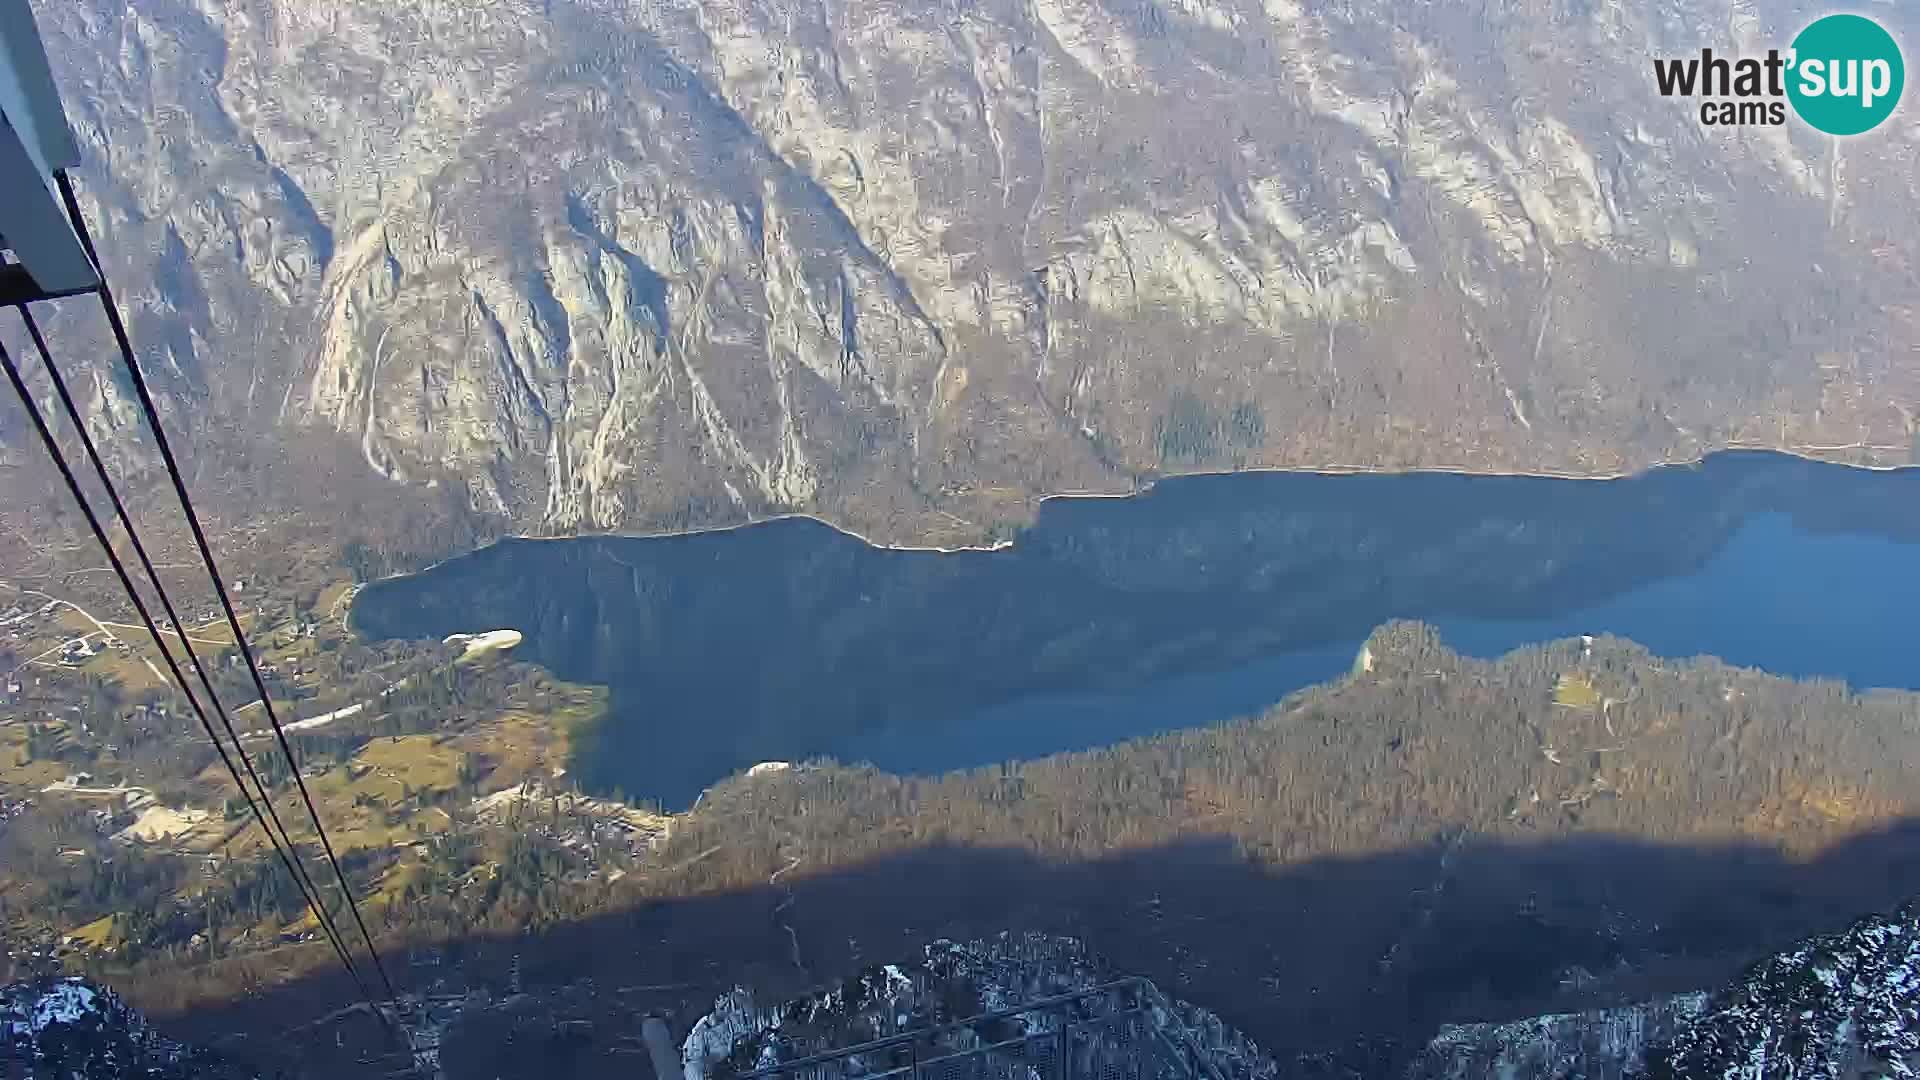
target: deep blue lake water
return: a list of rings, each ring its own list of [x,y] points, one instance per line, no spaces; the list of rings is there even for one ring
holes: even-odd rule
[[[1309,684],[1345,675],[1368,632],[1391,618],[1425,619],[1457,650],[1488,657],[1534,642],[1581,634],[1617,634],[1672,658],[1705,654],[1782,674],[1839,678],[1857,687],[1920,687],[1914,640],[1920,600],[1920,473],[1863,471],[1741,452],[1614,482],[1444,475],[1346,476],[1259,474],[1172,479],[1133,499],[1053,500],[1010,550],[948,554],[880,550],[810,520],[784,520],[726,532],[666,538],[502,542],[422,573],[369,586],[353,609],[357,628],[374,637],[428,637],[509,626],[528,635],[519,654],[567,679],[610,685],[613,703],[591,752],[575,765],[590,784],[682,806],[711,781],[758,761],[826,755],[916,774],[1028,758],[1249,715]]]

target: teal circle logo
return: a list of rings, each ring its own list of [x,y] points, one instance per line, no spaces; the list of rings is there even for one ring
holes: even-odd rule
[[[1819,19],[1804,29],[1793,42],[1788,96],[1797,114],[1814,128],[1831,135],[1848,136],[1868,132],[1885,121],[1897,107],[1904,85],[1904,62],[1897,43],[1889,33],[1873,20],[1854,14],[1834,14]]]

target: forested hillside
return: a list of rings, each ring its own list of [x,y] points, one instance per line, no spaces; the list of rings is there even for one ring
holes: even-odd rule
[[[1176,994],[1206,1005],[1280,1055],[1342,1063],[1395,1061],[1444,1023],[1571,1011],[1715,985],[1757,955],[1920,893],[1919,694],[1852,692],[1839,683],[1782,679],[1708,660],[1664,661],[1621,639],[1565,640],[1484,662],[1454,654],[1423,625],[1400,623],[1376,631],[1350,677],[1302,692],[1249,720],[1027,763],[921,779],[825,762],[720,783],[618,882],[555,883],[544,910],[572,913],[524,938],[525,894],[491,912],[459,889],[412,892],[391,940],[460,956],[459,979],[496,985],[516,960],[529,980],[684,986],[688,1001],[742,982],[776,992],[827,980],[935,938],[1028,929],[1070,934]],[[240,972],[265,970],[238,960],[196,969],[147,967],[130,975],[170,1007],[215,1000]],[[310,1010],[319,985],[289,987],[261,1009]],[[239,1021],[237,1007],[192,1014]]]

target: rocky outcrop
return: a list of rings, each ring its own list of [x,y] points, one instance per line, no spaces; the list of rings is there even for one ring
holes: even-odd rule
[[[1646,59],[1710,41],[1757,49],[1790,36],[1805,12],[1704,3],[1423,6],[1283,0],[991,0],[960,6],[877,0],[672,0],[668,2],[163,0],[137,7],[87,0],[38,12],[86,155],[82,183],[140,342],[182,422],[210,440],[268,440],[292,425],[340,435],[395,484],[463,484],[468,505],[530,531],[673,528],[804,509],[888,540],[981,540],[1036,492],[1123,489],[1152,472],[1259,465],[1617,471],[1738,442],[1879,462],[1909,460],[1920,373],[1903,282],[1912,263],[1916,127],[1910,119],[1839,147],[1798,128],[1713,129],[1655,91]],[[105,378],[85,389],[103,429],[130,423],[122,389]]]
[[[831,985],[776,1005],[763,1005],[744,987],[721,997],[692,1027],[682,1045],[686,1080],[709,1080],[919,1031],[919,1060],[961,1054],[960,1065],[981,1076],[1034,1076],[1061,1052],[1057,1042],[1068,1025],[1085,1025],[1068,1076],[1103,1075],[1094,1063],[1097,1049],[1131,1061],[1138,1076],[1210,1076],[1218,1080],[1275,1080],[1278,1066],[1257,1045],[1204,1008],[1166,997],[1147,983],[1117,1004],[1094,996],[1066,1003],[1057,999],[1112,982],[1117,976],[1076,939],[1031,932],[1003,932],[994,937],[963,942],[942,939],[924,947],[920,960],[874,966]],[[887,1072],[898,1064],[882,1050],[848,1056],[838,1067],[850,1076]],[[980,1023],[960,1022],[1006,1012],[1051,999],[1054,1003]],[[1192,1055],[1189,1068],[1162,1057],[1163,1047]],[[1141,1009],[1140,1020],[1121,1016],[1121,1006]]]
[[[1756,964],[1737,982],[1713,995],[1703,1015],[1651,1055],[1650,1071],[1654,1078],[1912,1076],[1920,1060],[1920,903],[1910,903],[1890,915],[1871,915],[1841,933],[1818,937]]]
[[[252,1073],[227,1063],[200,1049],[176,1043],[153,1032],[143,1017],[109,991],[80,978],[41,979],[0,988],[0,1062],[6,1065],[5,1075],[39,1080],[186,1080],[190,1077],[211,1080],[237,1080]]]
[[[1642,1005],[1544,1016],[1506,1023],[1451,1025],[1443,1029],[1409,1067],[1408,1080],[1461,1080],[1493,1076],[1539,1080],[1617,1080],[1644,1075],[1648,1052],[1700,1017],[1708,995],[1696,992]]]
[[[1403,1074],[1409,1080],[1500,1076],[1514,1080],[1657,1078],[1909,1076],[1920,1052],[1920,907],[1910,904],[1889,915],[1868,916],[1843,932],[1815,938],[1759,962],[1735,983],[1712,993],[1683,994],[1643,1004],[1496,1023],[1448,1025],[1413,1059]],[[745,989],[725,996],[692,1029],[683,1046],[689,1080],[726,1075],[912,1031],[1096,985],[1114,977],[1075,941],[1042,935],[1009,933],[988,940],[929,944],[921,962],[874,967],[837,985],[774,1007],[759,1006]],[[1161,1025],[1196,1046],[1222,1076],[1261,1078],[1316,1074],[1309,1060],[1278,1064],[1210,1012],[1154,993]],[[1057,1030],[1040,1010],[1017,1016],[999,1040]],[[976,1033],[964,1026],[936,1039],[938,1053],[972,1050]],[[883,1070],[889,1064],[877,1051],[847,1060],[848,1075]]]
[[[1817,937],[1756,963],[1736,982],[1713,993],[1688,994],[1642,1005],[1500,1023],[1446,1027],[1408,1071],[1409,1080],[1499,1076],[1530,1080],[1631,1077],[1677,1080],[1724,1078],[1912,1076],[1920,1055],[1920,908],[1913,902],[1890,914],[1868,916],[1843,932]]]

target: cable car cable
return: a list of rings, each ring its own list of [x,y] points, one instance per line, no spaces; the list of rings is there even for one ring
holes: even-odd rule
[[[299,888],[301,878],[287,852],[280,847],[259,810],[206,713],[191,689],[119,556],[112,545],[25,384],[10,353],[0,343],[0,363],[81,512],[139,614],[142,623],[167,664],[176,685],[191,705],[229,772]],[[329,942],[371,1006],[371,997],[338,936],[329,934]],[[314,896],[301,887],[302,894],[318,920],[327,925],[325,912]]]
[[[244,659],[323,848],[390,1000],[397,995],[325,830],[279,719],[252,649],[247,642],[224,581],[221,576],[169,442],[119,312],[69,178],[64,170],[54,173],[70,219],[85,252],[99,273],[97,292],[127,370],[201,556],[241,654]]]
[[[319,901],[316,916],[326,934],[338,941],[338,948],[344,949],[344,941],[325,903],[324,896],[299,857],[298,848],[272,802],[269,785],[259,775],[209,677],[141,539],[46,342],[28,307],[23,303],[17,308],[67,415],[75,427],[86,454],[170,623],[173,632],[180,640],[202,688],[265,807],[266,814],[291,856],[290,869],[297,871],[296,884],[311,901]],[[243,784],[242,794],[252,798]]]

